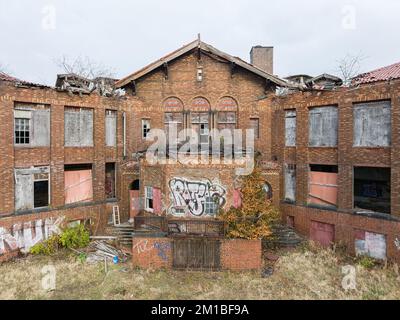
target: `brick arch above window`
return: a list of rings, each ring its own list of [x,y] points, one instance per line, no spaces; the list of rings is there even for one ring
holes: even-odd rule
[[[217,103],[215,107],[215,110],[218,111],[232,111],[237,112],[238,110],[238,104],[237,100],[232,97],[228,96],[223,96],[225,97],[220,98]]]
[[[190,110],[193,111],[210,111],[211,109],[211,105],[208,99],[207,99],[203,97],[197,97],[193,99],[190,106]]]
[[[163,101],[163,110],[166,112],[170,111],[172,112],[183,111],[184,109],[184,105],[182,101],[182,100],[177,97],[176,97],[173,96],[168,98]]]

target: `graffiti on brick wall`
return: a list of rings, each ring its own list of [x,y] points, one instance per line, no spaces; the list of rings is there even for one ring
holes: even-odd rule
[[[219,208],[222,208],[226,202],[226,191],[224,187],[218,183],[215,183],[208,180],[202,181],[192,181],[181,178],[175,178],[169,181],[171,204],[171,206],[168,213],[179,216],[183,215],[196,217],[211,216],[215,216]]]
[[[155,242],[153,245],[149,244],[149,240],[145,239],[141,240],[138,240],[133,246],[133,250],[135,250],[136,249],[138,254],[140,254],[154,250],[154,249],[157,250],[157,254],[162,260],[167,261],[168,259],[168,252],[171,251],[171,244],[166,242]]]
[[[60,227],[66,217],[58,217],[57,219],[51,218],[44,220],[39,220],[15,224],[10,228],[6,228],[0,227],[0,256],[11,252],[19,250],[24,253],[29,252],[30,248],[54,234],[58,234],[61,232]]]
[[[398,238],[396,238],[394,242],[395,243],[395,247],[398,248],[396,249],[400,251],[400,239]]]

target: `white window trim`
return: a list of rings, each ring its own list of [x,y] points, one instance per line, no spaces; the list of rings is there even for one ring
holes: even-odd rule
[[[147,186],[145,188],[145,211],[153,213],[154,211],[154,198],[153,187]],[[153,200],[153,208],[150,208],[148,204],[148,200]]]

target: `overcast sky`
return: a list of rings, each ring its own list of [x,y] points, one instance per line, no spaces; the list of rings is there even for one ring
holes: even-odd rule
[[[8,71],[21,79],[54,85],[59,68],[53,61],[65,54],[71,57],[88,56],[115,69],[117,78],[125,76],[196,38],[199,32],[204,41],[230,54],[249,60],[249,51],[253,45],[275,46],[275,74],[282,76],[301,73],[316,75],[324,72],[335,73],[337,61],[348,53],[355,54],[362,53],[366,58],[363,62],[363,72],[400,61],[400,0],[334,0],[304,0],[300,1],[278,0],[145,0],[140,1],[116,0],[111,1],[91,0],[0,0],[0,64],[7,65]]]

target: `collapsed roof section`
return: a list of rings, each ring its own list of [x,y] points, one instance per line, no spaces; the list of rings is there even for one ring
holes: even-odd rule
[[[157,69],[191,51],[197,49],[204,53],[212,55],[245,69],[269,81],[279,87],[289,87],[295,89],[300,89],[296,84],[290,84],[289,82],[278,77],[270,74],[243,60],[237,57],[234,57],[215,48],[198,39],[167,55],[132,74],[122,79],[116,83],[116,88],[123,88],[132,82],[137,80]]]

